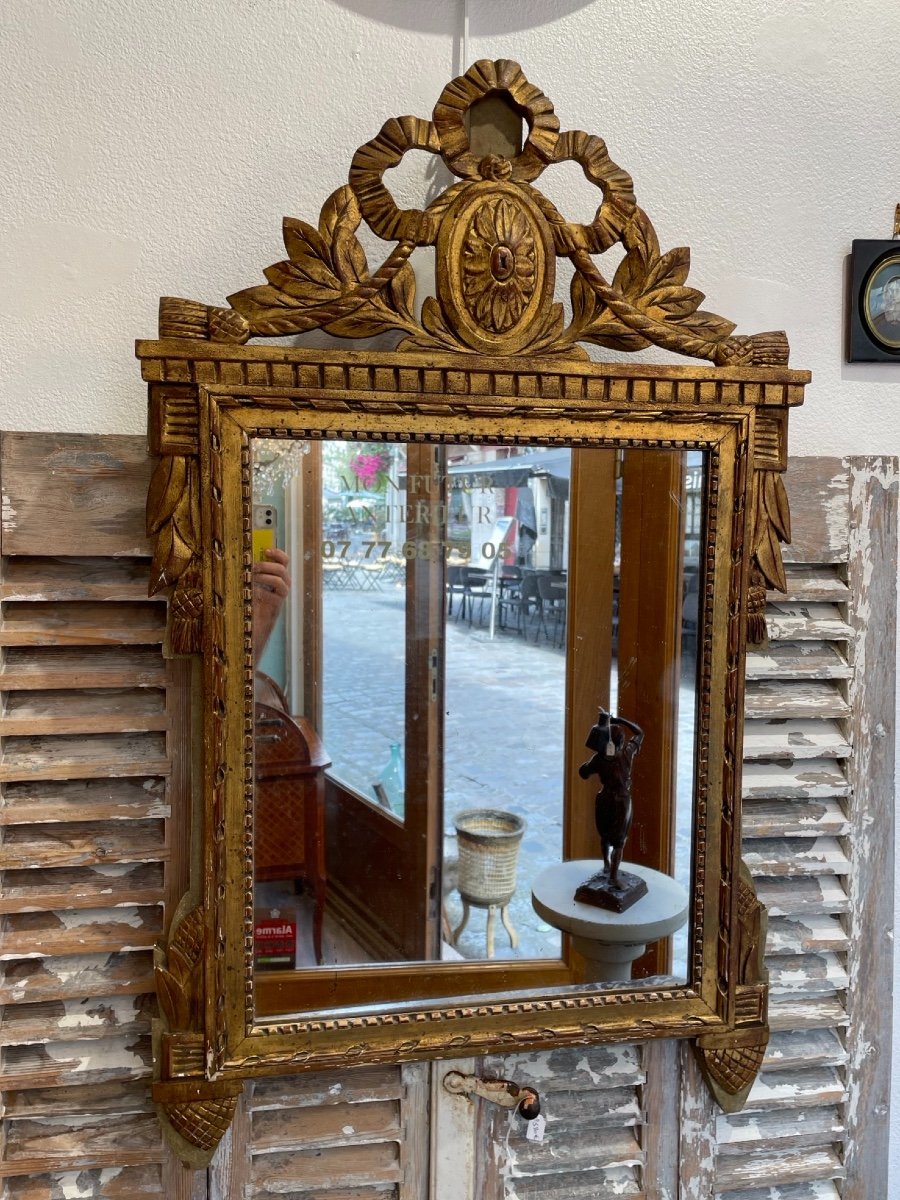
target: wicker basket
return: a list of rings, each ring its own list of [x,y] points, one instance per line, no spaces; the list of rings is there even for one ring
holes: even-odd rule
[[[476,906],[505,905],[514,895],[516,888],[516,871],[519,848],[525,829],[525,821],[512,813],[491,809],[469,809],[458,813],[454,820],[458,836],[459,874],[458,890],[463,899]]]

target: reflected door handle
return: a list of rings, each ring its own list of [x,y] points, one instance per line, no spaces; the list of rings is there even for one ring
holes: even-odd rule
[[[443,1077],[443,1088],[451,1094],[470,1096],[474,1095],[505,1108],[513,1109],[526,1120],[534,1120],[540,1113],[540,1100],[537,1091],[530,1087],[520,1087],[512,1081],[497,1079],[481,1079],[473,1075],[466,1075],[458,1071],[450,1071]]]

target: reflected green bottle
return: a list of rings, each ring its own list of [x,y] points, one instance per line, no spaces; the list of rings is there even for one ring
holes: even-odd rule
[[[388,800],[391,810],[395,815],[403,817],[404,813],[405,789],[405,774],[404,763],[399,742],[391,742],[390,747],[390,758],[379,774],[379,781]]]

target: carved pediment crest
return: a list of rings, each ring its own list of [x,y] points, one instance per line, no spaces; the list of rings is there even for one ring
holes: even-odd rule
[[[444,89],[429,120],[409,116],[389,119],[376,137],[355,151],[347,182],[326,200],[316,226],[289,216],[282,225],[287,258],[265,269],[266,283],[235,292],[224,309],[168,297],[161,302],[160,336],[243,343],[254,337],[285,336],[319,328],[339,337],[358,338],[393,331],[403,334],[402,349],[504,355],[574,355],[580,342],[631,352],[653,345],[720,365],[784,365],[789,357],[784,333],[733,336],[734,322],[699,307],[705,296],[687,284],[691,252],[682,246],[663,253],[649,216],[637,205],[631,177],[611,159],[603,139],[581,131],[563,131],[550,101],[511,60],[482,60]],[[465,117],[474,104],[500,92],[523,118],[528,130],[522,151],[510,157],[476,154],[471,147]],[[414,149],[438,156],[458,179],[423,209],[400,209],[384,181],[384,174]],[[590,224],[571,222],[535,184],[544,172],[571,160],[600,192],[600,203]],[[416,247],[436,247],[436,295],[426,297],[419,316],[415,310],[416,279],[409,258]],[[568,258],[574,267],[568,317],[562,305],[552,303],[557,258]],[[357,234],[362,222],[394,248],[373,271]],[[619,243],[626,253],[609,279],[596,258]]]

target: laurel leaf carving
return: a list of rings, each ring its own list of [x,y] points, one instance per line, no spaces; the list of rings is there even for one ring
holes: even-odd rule
[[[692,314],[689,323],[692,331],[707,336],[710,341],[724,341],[735,329],[735,323],[714,313],[703,310],[699,310]]]
[[[158,532],[162,525],[170,519],[186,484],[187,472],[186,457],[178,455],[171,455],[160,458],[154,470],[148,493],[146,509],[147,517],[146,526],[148,535],[152,536]]]
[[[688,277],[690,265],[690,249],[685,247],[680,247],[671,250],[662,255],[653,264],[648,273],[645,285],[645,291],[649,292],[660,286],[675,287],[683,285]]]
[[[416,289],[415,272],[408,262],[395,276],[388,289],[391,304],[395,311],[406,320],[414,321],[414,309]]]
[[[697,310],[704,298],[703,293],[689,287],[664,285],[656,287],[645,297],[644,304],[649,314],[664,319],[672,317],[681,318],[687,317]]]
[[[790,510],[788,498],[783,479],[780,473],[772,471],[766,473],[764,484],[765,508],[782,541],[789,543],[791,538]]]
[[[151,567],[150,595],[175,583],[188,566],[199,548],[200,524],[197,463],[194,459],[186,456],[176,455],[161,458],[154,472],[148,495],[147,510],[147,534],[157,537]]]
[[[157,967],[155,973],[156,986],[160,1005],[167,1020],[170,1031],[179,1031],[187,1029],[190,1016],[190,1002],[184,986],[165,968]]]
[[[354,313],[329,324],[326,328],[328,332],[336,336],[360,338],[371,337],[386,331],[393,327],[389,321],[368,315],[373,311],[372,306],[364,305]]]
[[[312,256],[324,260],[329,256],[325,241],[320,233],[314,228],[305,222],[295,218],[283,217],[283,238],[288,255],[291,260],[299,259],[304,256]]]
[[[307,254],[297,259],[278,263],[264,269],[264,276],[274,288],[299,302],[301,307],[316,307],[336,299],[341,293],[340,282],[330,268],[320,260]]]

